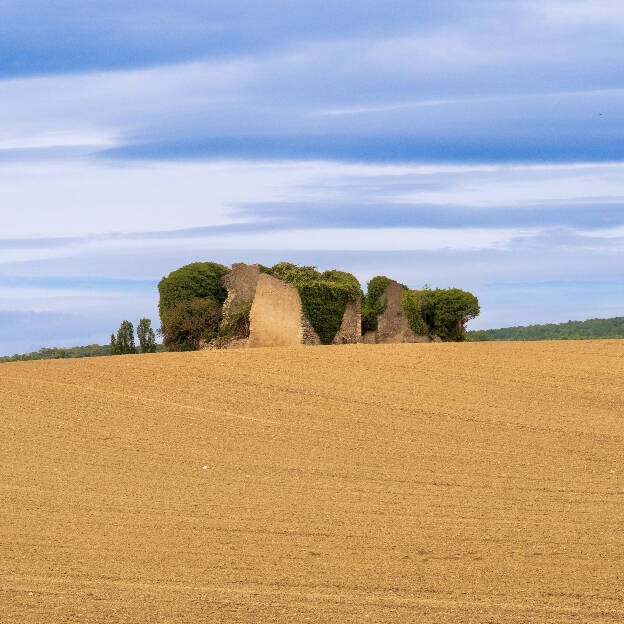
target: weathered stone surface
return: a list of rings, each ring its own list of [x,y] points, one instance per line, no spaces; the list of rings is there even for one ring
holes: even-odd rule
[[[307,345],[321,345],[322,343],[318,335],[312,326],[310,322],[302,311],[300,322],[301,322],[302,338],[302,344]]]
[[[332,344],[351,344],[361,342],[361,298],[356,301],[347,303],[341,326],[334,339]]]
[[[400,284],[394,282],[387,287],[381,299],[387,302],[386,310],[378,317],[378,327],[376,332],[367,332],[362,341],[368,343],[380,343],[384,344],[397,343],[415,343],[432,342],[428,336],[417,336],[409,327],[408,322],[402,306],[402,298],[404,290]]]
[[[301,319],[302,315],[301,299],[295,286],[284,282],[267,274],[260,274],[258,279],[250,315],[250,328],[249,347],[278,346],[292,346],[302,344],[303,334]]]
[[[365,344],[374,344],[377,342],[376,331],[368,330],[365,334],[361,336],[361,340],[359,341]]]
[[[224,285],[228,291],[228,295],[223,305],[223,315],[225,316],[243,302],[249,302],[254,300],[258,279],[260,275],[258,264],[248,265],[244,263],[234,263],[229,273],[224,276],[223,281]]]
[[[321,340],[304,314],[299,293],[295,286],[259,271],[259,266],[236,263],[224,278],[224,284],[229,292],[223,309],[224,317],[239,304],[246,301],[252,301],[249,338],[212,346],[209,348],[232,348],[274,346],[321,345]],[[394,281],[386,289],[381,298],[387,302],[385,311],[378,317],[378,329],[361,336],[361,299],[347,304],[340,328],[333,340],[333,344],[374,343],[401,343],[432,342],[431,337],[415,335],[410,328],[402,306],[403,287]]]

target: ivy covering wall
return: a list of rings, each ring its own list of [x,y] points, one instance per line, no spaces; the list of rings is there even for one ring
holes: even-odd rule
[[[222,279],[230,270],[221,264],[210,262],[198,262],[181,267],[162,279],[158,286],[160,294],[161,333],[169,350],[197,348],[200,340],[217,337],[225,340],[249,335],[249,312],[252,302],[246,302],[223,319],[221,312],[227,293]],[[386,310],[387,304],[384,294],[388,286],[397,282],[385,276],[376,276],[369,281],[366,296],[362,291],[360,284],[354,275],[337,269],[319,272],[315,266],[300,266],[287,262],[282,262],[271,267],[259,266],[260,271],[295,286],[300,294],[303,312],[323,344],[331,344],[340,329],[348,302],[362,301],[362,333],[376,330],[379,316]],[[435,335],[444,341],[459,341],[465,339],[465,323],[479,314],[478,299],[470,293],[457,289],[433,289],[412,290],[401,284],[403,289],[402,306],[410,328],[417,335]],[[195,310],[203,301],[212,303],[210,310]]]
[[[368,331],[373,331],[377,330],[378,324],[378,316],[384,312],[387,306],[387,302],[383,297],[386,288],[395,281],[385,276],[376,276],[369,281],[366,295],[363,296],[362,303],[362,335]],[[405,289],[405,286],[401,284]]]
[[[357,301],[362,295],[361,287],[356,277],[349,273],[336,270],[330,270],[320,273],[315,266],[299,266],[286,262],[282,262],[265,271],[277,278],[296,286],[301,297],[303,312],[320,339],[322,344],[331,344],[340,328],[347,304],[351,301]]]

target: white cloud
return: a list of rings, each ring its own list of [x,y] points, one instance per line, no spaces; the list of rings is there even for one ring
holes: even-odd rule
[[[530,2],[529,5],[533,10],[542,15],[553,25],[568,26],[583,26],[594,25],[607,26],[613,29],[624,30],[624,5],[621,0],[551,0],[547,2]]]
[[[37,149],[55,147],[70,147],[91,146],[101,148],[111,147],[118,144],[114,137],[102,133],[71,130],[57,130],[33,135],[25,135],[9,137],[0,137],[0,150],[19,149]]]

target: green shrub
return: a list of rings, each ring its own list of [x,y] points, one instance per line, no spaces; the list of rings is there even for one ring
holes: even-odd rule
[[[465,341],[465,323],[479,315],[480,311],[478,300],[473,294],[459,289],[438,289],[431,291],[433,306],[431,318],[431,331],[445,341]]]
[[[197,350],[201,340],[209,341],[217,335],[217,331],[222,317],[222,309],[221,304],[209,298],[195,298],[182,301],[175,305],[161,310],[161,317],[162,325],[158,332],[163,336],[164,345],[168,351],[184,351]]]
[[[268,272],[273,276],[281,280],[295,285],[312,282],[320,279],[321,275],[316,266],[300,266],[287,262],[282,262],[273,266]]]
[[[429,335],[431,332],[429,324],[432,312],[433,302],[433,291],[425,289],[423,290],[405,290],[402,299],[402,306],[407,318],[409,328],[417,335]]]
[[[160,297],[159,307],[162,316],[162,311],[172,307],[183,301],[198,298],[209,298],[221,305],[227,297],[227,291],[223,284],[222,278],[230,271],[225,266],[212,262],[196,262],[184,266],[170,273],[168,277],[163,277],[158,286]]]
[[[341,325],[348,302],[358,300],[362,295],[360,284],[355,276],[346,272],[334,270],[330,270],[320,273],[315,266],[299,266],[286,262],[282,262],[271,268],[269,272],[275,277],[296,286],[300,294],[303,312],[320,339],[322,344],[331,344]]]

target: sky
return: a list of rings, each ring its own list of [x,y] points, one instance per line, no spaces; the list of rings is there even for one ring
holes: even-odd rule
[[[157,281],[190,261],[275,263],[284,260],[353,272],[363,282],[383,273],[413,287],[459,287],[477,294],[483,313],[469,325],[474,329],[624,315],[624,3],[619,0],[332,0],[196,0],[127,2],[119,0],[2,0],[0,10],[0,355],[51,347],[107,342],[122,320],[149,317],[158,328]]]

